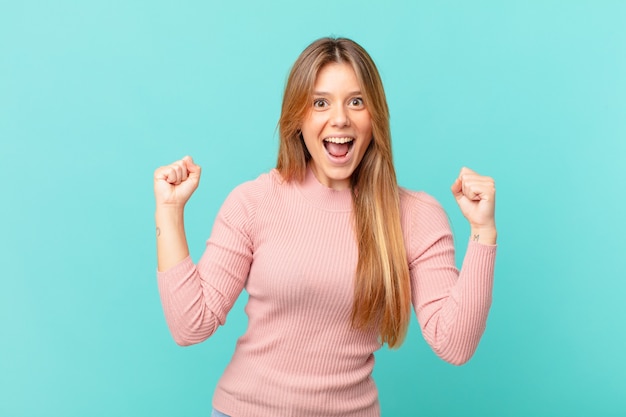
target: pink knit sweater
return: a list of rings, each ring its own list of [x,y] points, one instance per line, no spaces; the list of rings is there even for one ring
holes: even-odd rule
[[[354,330],[351,326],[354,280],[358,251],[352,224],[350,191],[335,191],[320,184],[309,169],[305,182],[285,183],[274,170],[236,188],[226,200],[218,215],[204,254],[196,266],[189,257],[167,271],[158,274],[159,289],[167,322],[175,341],[181,345],[196,344],[208,338],[224,320],[244,287],[250,296],[246,309],[249,321],[245,334],[239,339],[232,359],[217,386],[213,401],[215,408],[233,417],[248,416],[314,417],[325,416],[375,417],[380,415],[377,390],[371,376],[375,351],[381,347],[373,330]],[[412,300],[424,337],[441,358],[453,364],[462,364],[472,356],[484,330],[491,300],[496,247],[470,242],[460,274],[455,266],[453,241],[446,214],[438,203],[427,194],[401,191],[402,224],[411,276]]]

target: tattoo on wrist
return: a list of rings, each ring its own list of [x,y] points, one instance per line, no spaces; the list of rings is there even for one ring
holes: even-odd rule
[[[475,241],[479,241],[480,235],[478,234],[474,234],[472,240]]]
[[[159,237],[161,233],[161,231],[159,227],[156,227],[156,236]]]

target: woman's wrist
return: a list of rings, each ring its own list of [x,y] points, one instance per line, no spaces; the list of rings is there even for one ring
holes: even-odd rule
[[[479,243],[489,245],[495,245],[497,240],[497,231],[494,225],[493,227],[471,227],[470,234],[470,241],[478,242]]]
[[[178,217],[183,215],[185,206],[184,204],[156,203],[155,214],[157,215],[170,216],[174,216]]]
[[[158,271],[164,271],[175,265],[189,255],[184,224],[184,206],[164,205],[157,205],[155,213],[157,251]]]

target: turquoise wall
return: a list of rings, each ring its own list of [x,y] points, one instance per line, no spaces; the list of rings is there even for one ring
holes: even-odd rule
[[[152,176],[154,168],[190,153],[203,167],[202,185],[188,206],[187,224],[192,256],[198,260],[219,206],[232,187],[273,167],[277,148],[276,126],[284,82],[291,64],[308,42],[325,35],[343,35],[359,41],[376,59],[388,92],[398,176],[404,187],[425,190],[439,199],[449,213],[461,258],[469,232],[448,189],[461,165],[497,178],[499,247],[493,305],[487,331],[474,358],[462,368],[445,364],[428,349],[414,321],[406,344],[398,351],[380,351],[375,372],[384,416],[626,416],[626,275],[624,271],[626,236],[624,179],[626,171],[626,2],[620,1],[388,1],[245,1],[2,1],[0,7],[0,416],[207,416],[214,387],[245,325],[242,299],[214,338],[191,348],[176,347],[166,328],[156,287]]]

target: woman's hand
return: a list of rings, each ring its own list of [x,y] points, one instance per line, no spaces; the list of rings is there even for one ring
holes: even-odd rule
[[[492,178],[480,175],[468,168],[463,167],[461,170],[458,177],[450,188],[463,214],[470,224],[472,237],[472,240],[488,244],[495,244],[497,236],[495,222],[495,183]]]
[[[157,168],[154,173],[154,189],[156,202],[157,206],[172,206],[180,208],[184,206],[198,186],[201,173],[201,167],[195,164],[189,155],[184,158],[169,165]]]

